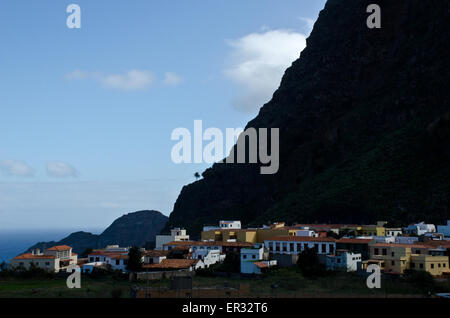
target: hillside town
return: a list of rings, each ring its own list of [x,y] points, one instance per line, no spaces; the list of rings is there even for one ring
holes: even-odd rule
[[[450,278],[449,258],[450,252],[450,219],[443,225],[426,224],[422,222],[404,227],[390,227],[386,221],[380,221],[371,225],[343,224],[303,224],[287,225],[283,222],[279,222],[257,228],[241,228],[241,221],[220,221],[218,226],[204,226],[200,240],[192,240],[184,228],[173,228],[168,235],[156,235],[155,240],[155,248],[150,250],[142,248],[138,248],[141,265],[140,271],[130,271],[128,264],[131,247],[121,247],[117,245],[109,245],[104,248],[90,251],[82,258],[72,251],[72,247],[66,245],[56,246],[41,251],[37,249],[17,256],[10,260],[9,265],[11,269],[28,269],[33,266],[54,273],[67,270],[70,266],[77,265],[82,273],[88,274],[101,269],[135,274],[137,279],[155,279],[194,275],[196,271],[210,268],[214,265],[223,263],[228,257],[238,259],[240,266],[240,276],[255,276],[263,274],[275,267],[292,267],[298,265],[300,256],[306,251],[313,251],[320,263],[326,270],[365,273],[369,265],[377,264],[384,275],[402,275],[409,270],[426,271],[434,277]]]

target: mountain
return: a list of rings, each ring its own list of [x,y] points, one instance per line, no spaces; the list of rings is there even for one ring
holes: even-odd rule
[[[117,219],[104,231],[99,235],[83,232],[76,232],[57,242],[53,241],[49,242],[40,242],[29,248],[28,251],[38,248],[43,249],[57,245],[70,245],[75,253],[82,253],[88,248],[102,248],[108,245],[117,244],[121,246],[141,246],[146,243],[155,241],[155,236],[158,235],[167,222],[168,218],[160,212],[152,210],[145,210],[132,213],[126,214]]]
[[[449,61],[448,51],[449,35],[449,2],[440,0],[415,0],[377,1],[381,8],[382,29],[368,29],[366,22],[369,15],[365,9],[374,1],[358,0],[328,0],[307,40],[307,46],[296,61],[286,70],[279,87],[271,100],[261,108],[257,117],[247,124],[247,128],[280,128],[280,169],[275,175],[260,175],[259,164],[215,164],[203,173],[203,179],[183,187],[165,229],[175,226],[186,226],[191,234],[198,234],[203,224],[215,224],[221,219],[239,219],[246,225],[260,225],[265,222],[283,220],[291,222],[369,223],[384,218],[394,224],[415,221],[440,222],[449,218],[450,210],[450,138]]]

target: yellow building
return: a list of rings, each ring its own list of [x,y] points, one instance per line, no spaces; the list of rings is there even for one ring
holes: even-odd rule
[[[384,226],[384,225],[388,223],[385,221],[378,221],[376,225],[362,225],[361,228],[361,235],[364,236],[385,236],[386,234],[386,230]]]
[[[249,229],[214,229],[206,231],[201,231],[201,241],[224,241],[235,240],[238,242],[261,243],[264,243],[264,241],[278,236],[296,236],[296,230],[285,226],[285,222],[281,222],[277,223],[274,223],[271,227],[267,228]]]
[[[449,267],[449,257],[441,255],[429,255],[429,250],[433,248],[431,247],[419,244],[399,244],[378,243],[370,245],[370,259],[374,261],[380,262],[382,270],[386,273],[392,273],[403,274],[407,270],[411,269],[416,270],[424,270],[435,276],[439,276],[446,272],[450,272]]]

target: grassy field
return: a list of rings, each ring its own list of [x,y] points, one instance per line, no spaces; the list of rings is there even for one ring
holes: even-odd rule
[[[278,269],[260,278],[237,278],[196,276],[193,281],[194,287],[234,287],[247,286],[251,293],[242,293],[242,297],[423,297],[427,295],[427,290],[410,283],[400,280],[382,279],[381,289],[370,289],[366,287],[365,278],[350,273],[335,273],[328,276],[314,279],[306,278],[295,269]],[[68,289],[64,278],[0,278],[0,298],[30,297],[35,298],[93,298],[130,297],[130,289],[134,286],[147,287],[147,282],[130,282],[126,278],[104,277],[92,278],[83,274],[81,284],[81,289]],[[150,281],[148,286],[155,288],[169,288],[170,280],[165,279],[156,281]],[[437,282],[434,289],[438,292],[450,292],[450,282]]]

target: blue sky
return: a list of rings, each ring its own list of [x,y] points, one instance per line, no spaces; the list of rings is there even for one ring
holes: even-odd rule
[[[279,82],[285,68],[299,56],[312,24],[326,0],[236,0],[148,1],[54,0],[28,1],[16,0],[0,2],[0,137],[0,228],[104,228],[120,215],[140,209],[157,209],[168,216],[183,185],[196,181],[193,173],[204,171],[210,164],[173,164],[170,155],[175,142],[170,139],[171,132],[178,127],[193,129],[193,121],[201,118],[204,127],[230,128],[242,127],[257,114],[263,103],[268,101]],[[73,2],[81,7],[81,29],[68,29],[66,7]]]

